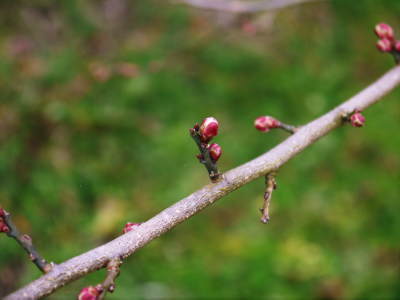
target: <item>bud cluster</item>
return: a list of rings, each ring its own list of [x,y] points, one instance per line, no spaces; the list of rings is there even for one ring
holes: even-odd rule
[[[212,180],[216,179],[218,176],[218,172],[216,167],[216,163],[222,154],[222,150],[221,146],[215,143],[209,143],[212,139],[214,137],[218,135],[219,125],[218,121],[213,117],[206,117],[199,126],[197,123],[194,127],[189,130],[192,137],[195,141],[200,151],[200,154],[196,155],[200,162],[205,165],[207,169]]]
[[[378,49],[382,52],[400,53],[400,40],[396,40],[394,35],[394,31],[392,27],[389,25],[384,23],[380,23],[375,26],[375,34],[378,36],[379,40],[378,40],[376,45]]]
[[[2,208],[0,208],[0,233],[2,232],[6,233],[10,231],[10,229],[6,223],[5,220],[6,213],[4,209]]]

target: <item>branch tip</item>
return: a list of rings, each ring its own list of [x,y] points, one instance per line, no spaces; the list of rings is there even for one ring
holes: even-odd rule
[[[266,189],[264,193],[264,203],[262,208],[260,208],[260,211],[262,215],[260,221],[265,224],[269,223],[270,219],[269,212],[269,206],[271,201],[273,189],[274,191],[277,187],[277,186],[275,178],[276,173],[274,172],[270,172],[272,173],[268,173],[265,177],[265,181]]]

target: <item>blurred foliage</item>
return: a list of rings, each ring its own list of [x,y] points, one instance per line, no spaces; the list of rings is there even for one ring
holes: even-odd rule
[[[377,53],[372,29],[377,22],[384,21],[394,26],[400,35],[399,0],[321,1],[294,6],[280,11],[238,16],[200,10],[171,2],[114,0],[90,1],[35,1],[17,0],[0,2],[0,204],[12,213],[21,230],[32,235],[37,246],[46,258],[58,263],[106,242],[120,234],[124,223],[144,221],[208,182],[205,169],[195,160],[196,148],[187,129],[211,114],[221,122],[220,136],[215,139],[224,149],[219,168],[227,170],[256,157],[287,137],[283,132],[259,133],[251,125],[256,116],[268,114],[294,124],[303,124],[325,112],[365,87],[393,65],[391,57]],[[359,299],[396,298],[400,293],[399,145],[400,91],[396,90],[366,111],[367,125],[361,129],[346,127],[338,129],[305,151],[282,168],[272,202],[272,220],[268,226],[260,224],[258,208],[262,205],[263,179],[249,184],[145,247],[124,263],[115,292],[108,299],[210,298],[319,299],[355,298]],[[0,296],[29,282],[40,275],[13,240],[0,236]],[[105,274],[103,269],[63,288],[49,299],[71,298],[84,286],[100,282]]]

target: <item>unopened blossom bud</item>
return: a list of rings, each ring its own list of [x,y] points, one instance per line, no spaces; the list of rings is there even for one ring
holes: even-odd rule
[[[210,155],[214,162],[216,162],[218,160],[222,153],[222,149],[220,145],[213,143],[208,147],[209,149]]]
[[[141,224],[142,223],[135,223],[130,222],[126,223],[125,227],[124,225],[123,232],[124,234],[130,231]]]
[[[280,122],[274,118],[273,118],[269,116],[261,116],[256,119],[255,118],[254,124],[255,128],[260,131],[265,132],[269,131],[271,129],[276,128],[280,126]]]
[[[382,39],[378,40],[376,45],[379,51],[380,50],[382,52],[388,52],[392,50],[392,42],[388,39]]]
[[[101,292],[100,290],[95,287],[91,286],[89,286],[84,288],[80,291],[80,292],[78,296],[78,300],[96,300],[98,299]]]
[[[10,229],[9,228],[5,223],[3,219],[1,217],[0,219],[0,233],[2,232],[6,233],[9,232]]]
[[[203,120],[203,121],[200,126],[199,131],[201,138],[202,142],[207,142],[211,140],[212,138],[218,134],[219,124],[217,120],[213,117],[208,117]]]
[[[2,208],[0,208],[0,233],[3,232],[7,233],[8,231],[9,233],[9,228],[6,224],[4,220],[4,218],[6,214],[5,210]]]
[[[387,39],[392,40],[394,37],[394,33],[392,27],[389,25],[384,23],[380,23],[375,26],[375,32],[378,37],[382,39]]]
[[[365,117],[360,113],[362,112],[356,111],[350,118],[350,122],[353,127],[361,127],[363,126],[365,122]]]

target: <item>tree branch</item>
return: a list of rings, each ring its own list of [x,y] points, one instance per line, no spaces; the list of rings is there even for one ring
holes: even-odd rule
[[[282,9],[286,7],[302,3],[310,2],[315,1],[321,1],[319,0],[265,0],[255,1],[217,0],[180,0],[179,2],[192,6],[199,8],[212,10],[229,12],[234,13],[252,13],[260,11],[271,10],[275,10]]]
[[[0,221],[4,222],[8,229],[6,232],[7,236],[8,236],[16,240],[21,247],[28,253],[30,259],[38,268],[41,272],[45,273],[49,272],[52,268],[54,264],[52,263],[48,263],[38,252],[33,245],[32,239],[29,235],[25,234],[21,234],[16,225],[12,221],[11,214],[4,210],[5,209],[0,208]]]
[[[219,199],[253,180],[279,169],[283,164],[332,130],[344,123],[342,116],[358,109],[362,110],[378,101],[400,83],[400,66],[396,66],[371,85],[350,99],[319,118],[301,127],[283,142],[264,154],[240,166],[225,173],[220,181],[209,184],[166,209],[133,230],[105,244],[73,258],[61,264],[55,266],[51,271],[5,298],[6,300],[19,299],[36,299],[50,294],[68,283],[105,266],[111,260],[120,258],[124,259],[136,251],[175,226],[196,214]]]

